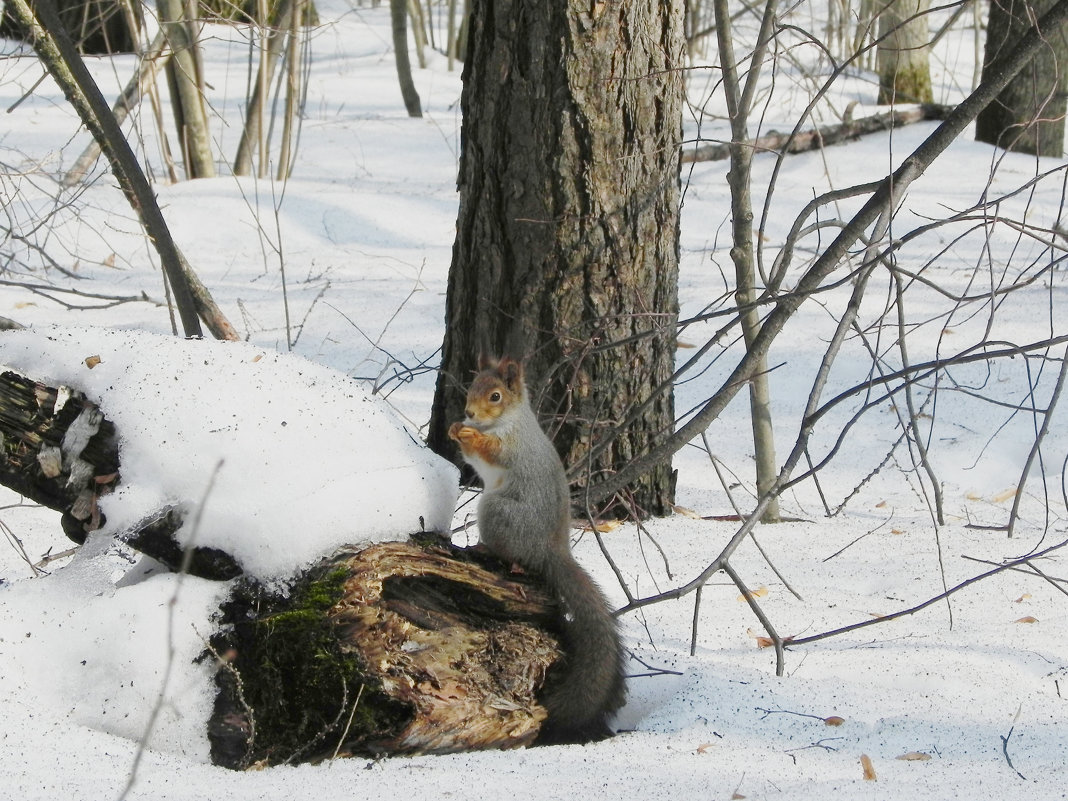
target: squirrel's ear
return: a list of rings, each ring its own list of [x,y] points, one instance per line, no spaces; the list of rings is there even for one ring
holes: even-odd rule
[[[524,378],[524,372],[522,363],[518,361],[508,358],[501,361],[499,368],[500,373],[503,380],[508,389],[517,395],[522,393]]]
[[[477,368],[479,372],[489,369],[495,369],[498,365],[498,360],[488,355],[484,351],[480,351],[477,364]]]

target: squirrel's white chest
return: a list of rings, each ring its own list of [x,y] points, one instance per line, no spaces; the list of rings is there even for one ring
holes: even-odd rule
[[[504,484],[507,473],[505,469],[497,465],[489,463],[476,455],[471,455],[466,457],[469,462],[479,475],[483,482],[484,490],[488,492],[492,492],[501,488]]]

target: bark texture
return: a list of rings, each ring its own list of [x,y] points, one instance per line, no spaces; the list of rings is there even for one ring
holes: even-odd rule
[[[228,617],[233,627],[214,641],[215,652],[226,657],[217,674],[219,691],[209,729],[214,763],[233,768],[322,760],[337,756],[438,753],[528,745],[534,741],[547,712],[535,699],[549,666],[559,657],[556,639],[546,631],[558,614],[555,606],[529,579],[505,575],[506,567],[444,544],[425,546],[396,542],[340,551],[301,577],[283,599],[253,587],[240,590]]]
[[[999,146],[1009,150],[1043,156],[1061,157],[1064,151],[1065,115],[1068,105],[1068,34],[1063,26],[1046,38],[1040,51],[976,119],[976,140]],[[1055,0],[991,0],[983,67],[983,80],[1000,69],[1024,35],[1035,26],[1035,21],[1056,5]]]
[[[119,465],[114,428],[97,407],[79,393],[40,384],[12,372],[4,372],[0,377],[0,483],[32,501],[65,513],[64,527],[70,537],[80,542],[102,522],[96,500],[117,482]]]
[[[672,432],[674,421],[669,382],[673,369],[677,299],[679,164],[683,78],[682,4],[643,0],[631,3],[539,3],[528,0],[478,0],[473,3],[464,73],[462,144],[459,180],[460,206],[447,301],[447,328],[429,438],[435,451],[456,457],[445,430],[463,415],[465,389],[481,352],[526,358],[533,402],[578,484],[599,481]],[[671,507],[673,479],[669,465],[658,465],[629,488],[642,513],[662,514]]]

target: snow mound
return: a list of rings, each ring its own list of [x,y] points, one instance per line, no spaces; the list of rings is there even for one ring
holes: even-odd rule
[[[188,522],[178,536],[181,543],[216,547],[232,554],[249,574],[268,579],[288,575],[344,544],[402,539],[422,529],[441,531],[448,528],[457,496],[458,474],[454,466],[428,450],[409,433],[385,403],[342,374],[299,358],[242,343],[186,340],[138,331],[94,328],[43,328],[0,335],[0,363],[39,382],[76,388],[97,404],[119,432],[122,479],[116,492],[101,501],[106,533],[117,534],[169,505],[182,504],[190,521],[201,511],[197,530]],[[89,368],[88,358],[99,357],[99,363]]]

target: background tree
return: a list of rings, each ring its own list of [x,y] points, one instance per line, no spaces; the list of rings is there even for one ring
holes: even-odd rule
[[[408,114],[412,117],[422,117],[420,100],[417,89],[414,84],[408,51],[407,28],[408,4],[403,0],[391,0],[390,6],[391,12],[391,25],[396,65],[401,93]]]
[[[1046,38],[1044,45],[1035,57],[979,116],[976,122],[976,139],[1014,151],[1038,155],[1060,157],[1064,153],[1065,119],[1068,100],[1068,39],[1062,26],[1057,32]],[[1003,63],[1017,42],[1035,25],[1035,21],[1056,4],[1055,0],[992,0],[983,63],[983,78],[1003,68]]]
[[[779,4],[773,0],[766,4],[757,44],[750,58],[745,80],[741,77],[732,37],[731,23],[726,0],[716,0],[714,7],[724,91],[731,125],[730,168],[727,178],[731,193],[732,229],[731,258],[735,268],[735,292],[743,334],[747,347],[755,341],[760,329],[760,310],[756,304],[759,289],[755,257],[751,184],[753,149],[747,124],[754,107],[756,88],[767,46],[771,40],[772,24]],[[767,493],[777,477],[778,467],[775,452],[767,358],[763,356],[757,360],[748,383],[758,496]],[[762,517],[763,522],[778,522],[780,518],[778,499],[772,496]]]
[[[672,432],[674,419],[670,380],[673,370],[677,300],[679,169],[683,75],[682,2],[543,4],[529,0],[477,0],[472,6],[464,71],[460,205],[448,290],[443,363],[436,390],[429,439],[436,451],[456,456],[445,435],[448,424],[463,417],[464,389],[482,349],[526,354],[533,397],[565,461],[585,484],[598,480]],[[671,508],[673,480],[669,465],[661,463],[629,485],[629,494],[641,513],[662,514]]]
[[[203,77],[196,44],[198,36],[197,27],[188,15],[186,6],[179,0],[160,0],[157,4],[161,28],[172,52],[166,66],[167,77],[171,92],[173,111],[188,178],[215,177],[215,171],[203,94]]]
[[[876,54],[876,65],[880,81],[878,103],[888,105],[894,103],[933,103],[928,50],[929,33],[928,18],[929,0],[890,0],[879,13],[878,32],[879,39]]]

